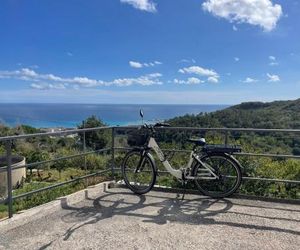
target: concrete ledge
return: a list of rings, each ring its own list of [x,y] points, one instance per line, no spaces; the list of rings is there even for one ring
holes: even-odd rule
[[[29,222],[34,219],[35,220],[54,212],[59,209],[65,204],[73,205],[82,201],[88,198],[96,197],[106,189],[112,187],[112,182],[108,181],[96,185],[88,187],[88,188],[66,196],[60,197],[50,202],[25,210],[20,211],[11,218],[6,218],[0,221],[0,230],[3,226],[7,230],[15,228],[23,225]]]

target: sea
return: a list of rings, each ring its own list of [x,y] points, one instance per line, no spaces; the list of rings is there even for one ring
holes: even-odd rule
[[[210,112],[226,108],[229,105],[205,105],[201,104],[197,105],[177,105],[145,104],[75,104],[16,104],[11,103],[7,104],[0,104],[0,124],[12,127],[23,124],[38,128],[57,128],[55,127],[72,128],[76,127],[84,120],[90,116],[95,115],[108,125],[114,126],[135,125],[142,123],[139,113],[140,109],[142,109],[144,113],[144,120],[150,122],[161,121],[183,115],[188,114],[198,114],[201,112]]]

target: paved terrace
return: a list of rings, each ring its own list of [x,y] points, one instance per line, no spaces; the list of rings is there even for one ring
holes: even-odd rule
[[[153,191],[144,196],[136,196],[126,189],[118,188],[107,188],[102,184],[89,189],[24,212],[15,216],[11,219],[0,222],[0,249],[139,249],[299,249],[300,241],[300,203],[296,204],[274,201],[235,198],[216,200],[197,195],[186,194],[184,200],[175,193]]]

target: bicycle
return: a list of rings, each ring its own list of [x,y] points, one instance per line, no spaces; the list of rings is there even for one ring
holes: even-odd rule
[[[242,178],[241,166],[237,159],[232,156],[233,152],[241,152],[241,147],[234,145],[222,145],[206,144],[205,138],[195,139],[188,139],[188,141],[194,144],[193,148],[190,154],[189,160],[186,166],[179,169],[174,169],[158,145],[154,137],[155,129],[159,127],[166,127],[171,125],[164,123],[158,123],[151,125],[145,123],[139,130],[145,132],[136,135],[132,134],[131,143],[136,146],[125,155],[122,165],[122,173],[125,183],[131,191],[137,194],[144,194],[150,191],[155,184],[158,171],[154,158],[149,150],[153,150],[167,171],[178,180],[185,184],[189,181],[194,181],[198,190],[203,194],[215,198],[221,198],[230,196],[240,187]]]

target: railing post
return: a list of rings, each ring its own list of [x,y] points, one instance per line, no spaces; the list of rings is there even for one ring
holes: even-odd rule
[[[112,138],[111,151],[111,155],[112,159],[111,157],[112,162],[111,167],[111,172],[114,179],[115,175],[114,177],[115,160],[115,129],[116,128],[112,127]]]
[[[13,214],[13,205],[12,188],[12,152],[11,145],[12,147],[12,143],[10,140],[6,142],[6,151],[7,169],[7,180],[8,196],[7,200],[8,204],[8,212],[9,218],[12,218]]]
[[[86,154],[85,154],[86,152],[86,133],[84,130],[83,135],[83,151],[85,155],[84,154],[84,164],[85,174],[87,174],[87,163]],[[86,178],[85,184],[87,188],[88,185],[88,180]]]
[[[228,131],[225,131],[225,145],[229,144],[228,143]]]
[[[83,144],[84,160],[84,164],[85,174],[87,174],[87,164],[86,153],[85,155],[86,151],[86,133],[84,130],[83,135]],[[88,185],[88,180],[86,178],[85,183],[86,189]],[[85,127],[85,121],[83,121],[83,130]]]

